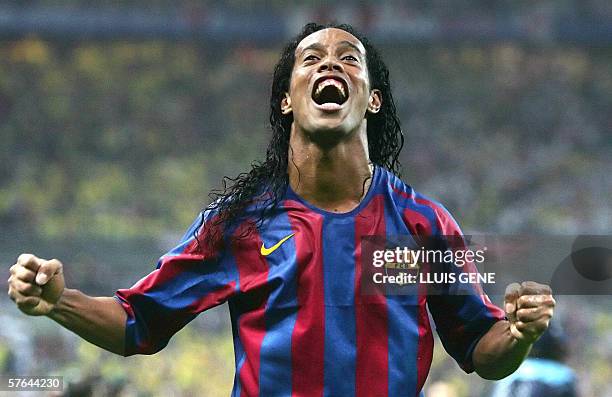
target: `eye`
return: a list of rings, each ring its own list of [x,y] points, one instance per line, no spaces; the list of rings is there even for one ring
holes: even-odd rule
[[[304,61],[315,61],[319,59],[316,55],[310,54],[312,55],[307,55],[304,59]]]
[[[358,59],[352,55],[347,55],[343,57],[342,60],[354,61],[354,62],[358,61]]]

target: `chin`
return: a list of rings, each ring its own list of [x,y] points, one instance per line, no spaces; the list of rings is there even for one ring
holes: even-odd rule
[[[344,123],[329,121],[331,122],[322,122],[314,124],[307,134],[311,140],[319,144],[326,145],[331,145],[338,142],[350,134],[351,128]]]

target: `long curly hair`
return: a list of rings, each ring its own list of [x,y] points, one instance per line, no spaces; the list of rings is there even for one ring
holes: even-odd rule
[[[289,91],[289,87],[295,60],[295,51],[298,45],[304,38],[317,31],[328,28],[339,28],[351,34],[361,41],[366,51],[366,60],[371,88],[381,90],[382,104],[379,113],[367,115],[367,133],[370,161],[374,164],[384,167],[400,177],[400,166],[398,157],[404,143],[404,139],[391,90],[388,69],[378,52],[365,37],[348,24],[327,24],[307,23],[296,37],[286,45],[274,70],[270,101],[270,123],[272,131],[272,137],[266,152],[266,159],[262,162],[254,162],[249,172],[242,173],[234,178],[223,177],[223,188],[211,192],[209,196],[213,202],[205,208],[216,214],[211,221],[213,227],[207,229],[205,239],[213,245],[220,240],[221,231],[241,223],[245,220],[245,209],[257,200],[258,216],[249,224],[258,226],[275,210],[286,191],[289,182],[287,169],[290,149],[289,143],[291,127],[293,120],[293,114],[282,114],[280,106],[285,93]],[[202,217],[200,225],[206,220]],[[243,231],[242,235],[249,234]]]

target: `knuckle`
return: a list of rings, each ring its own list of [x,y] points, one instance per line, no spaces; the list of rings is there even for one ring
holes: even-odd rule
[[[34,256],[31,254],[25,253],[23,253],[19,255],[17,262],[21,264],[29,262]]]
[[[533,286],[532,283],[534,282],[530,281],[525,281],[521,283],[522,290],[523,289],[525,289]]]
[[[554,307],[556,303],[554,299],[552,297],[546,296],[542,299],[542,304],[543,306]]]
[[[31,271],[25,268],[21,268],[15,273],[16,278],[25,281],[32,281],[34,277],[34,273]]]
[[[23,293],[27,291],[27,284],[20,283],[16,285],[15,284],[15,288],[17,292],[22,293]]]
[[[20,283],[17,287],[18,292],[22,293],[23,294],[29,294],[34,293],[36,289],[35,286],[29,283]]]
[[[506,287],[505,294],[506,297],[511,297],[516,295],[519,290],[520,287],[519,284],[515,283],[511,283]]]
[[[18,299],[17,303],[20,308],[28,308],[34,306],[38,303],[37,299],[32,297],[26,297]]]
[[[59,270],[62,268],[62,264],[59,260],[54,258],[54,259],[49,260],[47,263],[49,267],[55,271]]]

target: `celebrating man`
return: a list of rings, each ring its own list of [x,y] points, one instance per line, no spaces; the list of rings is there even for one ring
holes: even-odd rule
[[[236,372],[232,396],[377,396],[420,395],[432,358],[433,339],[427,309],[431,312],[444,347],[463,369],[494,380],[512,373],[521,363],[535,340],[546,330],[555,306],[549,287],[531,282],[508,286],[504,311],[493,305],[477,284],[464,294],[431,294],[392,295],[362,293],[362,237],[400,235],[461,237],[461,231],[449,213],[439,204],[419,194],[399,179],[398,156],[404,142],[393,100],[386,66],[371,44],[347,25],[327,26],[308,24],[297,38],[287,45],[275,70],[271,98],[272,137],[265,161],[240,176],[198,217],[179,245],[161,258],[156,269],[129,289],[118,290],[115,297],[92,297],[64,287],[63,266],[58,260],[46,260],[24,253],[11,268],[8,293],[22,311],[31,315],[46,315],[96,345],[122,355],[155,353],[167,345],[169,338],[202,311],[228,301],[234,338]]]

